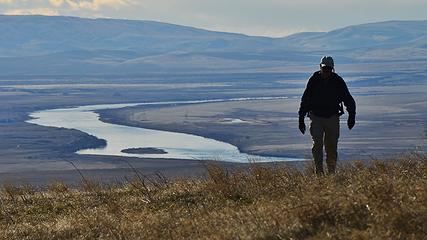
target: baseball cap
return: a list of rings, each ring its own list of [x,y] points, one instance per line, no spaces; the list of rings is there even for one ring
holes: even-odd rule
[[[334,61],[332,57],[330,56],[323,56],[321,59],[320,63],[320,67],[329,67],[334,68]]]

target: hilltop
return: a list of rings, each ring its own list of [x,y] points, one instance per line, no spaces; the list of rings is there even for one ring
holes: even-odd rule
[[[314,176],[310,167],[304,171],[282,166],[269,166],[253,165],[248,168],[232,171],[216,165],[207,166],[208,174],[205,179],[166,179],[160,174],[148,177],[136,171],[135,179],[127,183],[108,186],[85,181],[78,190],[60,183],[55,183],[42,190],[29,186],[3,186],[0,195],[0,239],[425,239],[427,235],[427,162],[425,156],[419,155],[386,161],[375,161],[368,165],[358,162],[342,166],[335,176]]]

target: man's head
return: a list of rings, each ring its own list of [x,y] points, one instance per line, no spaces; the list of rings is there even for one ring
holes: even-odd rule
[[[324,56],[321,58],[320,65],[321,69],[323,67],[329,67],[333,69],[334,67],[334,61],[332,57],[330,56]]]
[[[330,77],[332,72],[334,68],[334,61],[332,57],[330,56],[324,56],[321,58],[320,65],[320,66],[322,77],[327,78],[329,78]]]

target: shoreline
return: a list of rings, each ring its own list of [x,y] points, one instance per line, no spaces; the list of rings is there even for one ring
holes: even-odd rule
[[[255,156],[264,157],[302,158],[305,152],[297,149],[282,151],[275,149],[263,151],[254,148],[258,142],[260,136],[255,136],[259,138],[253,142],[250,136],[243,136],[235,133],[240,132],[239,126],[235,125],[233,126],[229,125],[229,127],[233,127],[232,131],[215,131],[216,125],[207,122],[196,126],[185,122],[164,123],[159,121],[150,120],[142,121],[138,121],[131,119],[133,114],[139,110],[137,109],[146,109],[154,111],[170,107],[176,107],[175,105],[147,106],[138,105],[138,106],[127,107],[118,109],[106,109],[94,110],[95,113],[99,114],[99,120],[105,123],[115,124],[125,126],[172,132],[194,135],[219,141],[235,146],[239,152]],[[208,104],[212,104],[210,103],[201,103],[198,105]],[[280,144],[286,145],[282,141]],[[264,133],[260,133],[261,136]],[[184,104],[180,106],[185,106]]]
[[[194,135],[227,143],[232,145],[236,147],[239,151],[239,152],[262,157],[282,157],[297,158],[297,156],[284,155],[280,154],[276,154],[258,153],[254,151],[246,150],[249,145],[240,144],[236,144],[229,140],[229,138],[224,138],[220,136],[222,135],[216,134],[205,134],[195,131],[188,131],[182,129],[179,125],[173,126],[167,126],[167,127],[159,125],[147,124],[139,123],[135,123],[120,119],[112,119],[103,117],[101,114],[99,120],[106,123],[114,124],[133,127],[155,130],[173,132]],[[98,113],[104,110],[99,111],[95,111]]]
[[[244,163],[236,163],[220,161],[208,160],[169,159],[157,158],[147,158],[93,155],[85,155],[71,154],[56,161],[56,163],[63,163],[65,167],[58,169],[40,170],[42,169],[24,169],[5,172],[0,172],[0,183],[3,185],[10,185],[14,186],[29,185],[43,188],[55,183],[64,183],[77,187],[86,181],[93,183],[108,184],[122,183],[132,179],[141,177],[146,178],[157,178],[164,175],[168,180],[179,179],[202,179],[207,177],[208,171],[208,166],[220,166],[231,171],[239,169],[246,169],[251,168],[255,164],[261,166],[287,166],[299,169],[304,168],[306,162],[291,161],[287,162]],[[76,166],[71,167],[70,161]]]
[[[155,127],[140,128],[128,127],[130,124],[107,124],[104,117],[99,116],[100,110],[117,110],[149,105],[155,113],[163,107],[183,107],[195,110],[201,106],[210,112],[209,108],[217,105],[240,104],[251,104],[256,103],[269,104],[273,101],[281,101],[288,98],[264,98],[233,98],[228,101],[223,99],[215,100],[176,101],[139,103],[90,105],[69,109],[54,109],[36,112],[29,115],[34,118],[27,122],[43,126],[76,129],[87,133],[109,142],[105,147],[84,149],[84,143],[75,142],[76,146],[83,150],[77,151],[78,154],[91,154],[125,156],[131,156],[136,153],[141,155],[137,157],[179,158],[188,159],[196,158],[207,159],[215,159],[232,162],[248,162],[293,161],[302,161],[307,159],[298,157],[293,159],[287,154],[282,157],[270,157],[283,155],[268,153],[261,154],[256,151],[248,151],[247,143],[259,146],[272,135],[256,129],[251,133],[254,138],[244,136],[245,142],[237,142],[230,138],[234,135],[241,138],[241,133],[247,133],[237,125],[231,125],[218,122],[218,119],[204,118],[202,124],[209,124],[208,128],[199,128],[194,132],[191,124],[179,124],[178,115],[171,115],[169,120],[154,118],[150,120]],[[261,121],[254,120],[246,121],[241,120],[251,128],[260,123],[271,130],[275,128],[273,124],[266,124],[265,120]],[[152,149],[141,152],[141,147],[155,147],[162,146],[171,153]],[[169,123],[168,130],[158,131],[157,123],[162,124]],[[218,129],[220,125],[229,127],[227,133]],[[124,115],[124,119],[133,119],[131,115]],[[145,156],[140,154],[156,154],[156,156]],[[180,114],[180,112],[170,112],[170,114]],[[138,141],[149,145],[139,145]],[[130,147],[139,149],[124,149]],[[223,141],[214,141],[218,139]]]

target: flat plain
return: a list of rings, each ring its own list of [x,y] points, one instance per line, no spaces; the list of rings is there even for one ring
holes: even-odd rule
[[[316,68],[299,67],[291,71],[287,68],[258,72],[180,74],[170,75],[160,74],[129,76],[78,75],[68,76],[1,76],[0,81],[0,128],[0,181],[40,183],[54,179],[72,182],[81,179],[74,166],[92,176],[108,179],[119,179],[133,172],[129,168],[129,163],[148,174],[162,171],[170,175],[193,175],[203,173],[204,164],[196,161],[149,159],[78,155],[73,152],[79,149],[101,146],[102,141],[79,131],[68,129],[44,127],[26,123],[29,113],[39,110],[96,104],[218,99],[226,99],[244,97],[286,97],[286,99],[207,103],[201,104],[152,106],[100,111],[103,121],[155,129],[185,132],[229,142],[244,152],[263,155],[309,158],[311,141],[308,135],[301,135],[297,128],[297,112],[300,98],[308,77]],[[346,114],[341,117],[340,159],[345,160],[380,158],[392,155],[426,151],[427,87],[427,72],[420,64],[418,68],[399,68],[394,65],[382,65],[382,72],[376,71],[377,66],[365,65],[343,65],[340,74],[344,77],[357,103],[357,122],[354,130],[348,131],[345,126]]]

